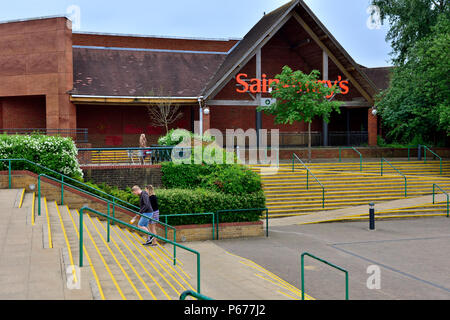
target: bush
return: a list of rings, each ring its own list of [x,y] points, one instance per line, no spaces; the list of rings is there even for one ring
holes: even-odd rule
[[[231,195],[198,188],[193,190],[185,189],[156,189],[156,194],[160,211],[160,215],[166,215],[190,213],[202,213],[215,212],[222,210],[250,208],[264,208],[265,204],[265,197],[263,191],[257,192],[247,195]],[[139,197],[132,193],[130,188],[123,190],[103,184],[98,185],[88,182],[86,184],[98,190],[101,190],[109,194],[136,206],[139,206]],[[220,216],[220,222],[258,221],[262,212],[250,211],[249,212],[225,213]],[[200,216],[172,217],[168,217],[168,224],[173,225],[196,224],[207,224],[212,222],[210,215],[198,215]],[[84,188],[90,192],[98,195],[104,197],[101,193],[96,193],[95,191]],[[135,210],[132,206],[128,206],[121,203],[121,205]],[[161,222],[166,221],[161,218]]]
[[[217,212],[219,210],[224,210],[248,208],[264,208],[265,204],[265,197],[262,191],[251,194],[241,195],[234,195],[221,193],[203,189],[188,190],[186,189],[160,189],[155,191],[158,199],[160,215],[172,214]],[[254,211],[247,212],[227,213],[220,215],[220,222],[234,222],[259,221],[262,212]],[[203,215],[199,216],[175,217],[168,217],[168,224],[173,225],[196,224],[206,224],[211,223],[212,219],[210,215]]]
[[[175,146],[182,142],[184,137],[189,136],[190,140],[196,139],[199,140],[203,140],[203,142],[210,142],[214,141],[214,138],[208,135],[204,135],[201,137],[200,135],[196,134],[184,129],[171,129],[166,135],[162,136],[158,139],[158,144],[161,146]]]
[[[26,159],[34,162],[70,177],[80,179],[83,175],[82,171],[79,166],[77,158],[78,151],[72,139],[57,136],[37,135],[8,135],[4,134],[0,136],[0,159]],[[23,162],[12,162],[12,166],[13,170],[30,170],[36,173],[44,173],[49,174],[49,172],[27,163]],[[1,168],[5,169],[8,164],[2,163]]]
[[[213,191],[236,195],[243,194],[247,194],[257,192],[262,189],[260,177],[254,172],[243,166],[235,164],[227,165],[215,165],[179,164],[175,164],[171,162],[166,162],[162,164],[162,182],[166,188],[184,188],[189,189],[202,188]]]

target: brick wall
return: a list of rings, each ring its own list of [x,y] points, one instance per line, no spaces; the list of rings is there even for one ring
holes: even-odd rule
[[[0,24],[0,97],[37,96],[44,96],[46,108],[45,113],[45,123],[48,128],[76,128],[75,106],[70,101],[67,92],[73,88],[72,36],[70,21],[66,18],[49,18]],[[34,120],[43,123],[43,118]],[[5,119],[5,111],[2,115]]]
[[[94,147],[116,146],[139,147],[139,137],[141,133],[146,133],[148,144],[156,144],[159,137],[165,134],[165,129],[161,127],[156,127],[152,125],[146,106],[113,106],[91,105],[77,105],[77,124],[79,128],[88,128],[89,136],[89,142]],[[182,119],[169,126],[169,129],[174,128],[183,128],[191,131],[191,113],[190,106],[181,106],[180,111],[183,115]]]
[[[46,119],[45,96],[27,96],[23,97],[10,97],[0,98],[2,106],[2,110],[0,111],[3,115],[0,118],[0,128],[46,128]]]
[[[226,223],[219,223],[219,239],[245,238],[246,237],[259,237],[264,236],[265,232],[264,229],[264,225],[262,221],[256,222]],[[203,241],[212,239],[212,224],[205,224],[203,225],[196,225],[176,226],[176,242],[193,241]],[[159,235],[165,238],[165,230],[160,224],[157,229]],[[173,240],[173,230],[168,229],[167,235],[167,239]],[[214,237],[217,237],[216,228],[214,231]]]
[[[162,186],[161,175],[161,165],[131,166],[102,166],[82,167],[85,181],[91,181],[98,184],[103,183],[113,186],[116,186],[122,189],[136,185],[143,187],[150,184],[157,188]]]

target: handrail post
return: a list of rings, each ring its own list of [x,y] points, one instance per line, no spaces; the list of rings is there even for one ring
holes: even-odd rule
[[[12,187],[12,177],[11,170],[12,172],[11,165],[11,160],[9,160],[8,163],[8,179],[9,183],[8,181],[9,189],[13,188]]]
[[[302,254],[301,257],[301,296],[302,300],[305,300],[304,279],[304,254]]]
[[[173,257],[174,255],[173,261],[174,267],[176,264],[176,247],[174,244],[173,248],[174,246],[173,250],[174,248]],[[176,242],[176,229],[177,228],[173,229],[174,235],[174,242]]]
[[[325,195],[325,191],[324,187],[321,188],[323,189],[322,192],[323,200],[322,198],[323,201],[323,209],[325,206],[324,207]]]
[[[81,208],[79,212],[79,267],[83,267],[83,226],[83,214],[84,208]]]
[[[112,217],[115,218],[115,198],[113,198],[112,203]],[[111,224],[114,225],[114,221],[112,221]]]
[[[41,214],[41,177],[42,176],[38,175],[38,216],[42,215]]]
[[[309,170],[306,170],[307,175],[306,178],[306,189],[309,190]]]
[[[435,204],[435,184],[433,184],[433,190],[432,194],[433,202],[431,203]]]
[[[64,205],[64,176],[61,177],[61,183],[62,181],[61,186],[61,205]]]
[[[197,251],[196,255],[197,253],[197,292],[200,293],[200,267],[201,269],[200,264],[200,255]]]
[[[405,181],[405,199],[407,196],[407,180],[406,176],[404,177]]]
[[[323,259],[317,257],[307,252],[305,252],[301,254],[301,284],[302,300],[305,300],[304,279],[304,256],[306,255],[316,260],[332,267],[345,273],[345,299],[349,301],[349,280],[348,271],[342,268]]]
[[[110,221],[109,216],[110,218],[110,204],[108,201],[107,206],[107,241],[109,244],[110,240]]]

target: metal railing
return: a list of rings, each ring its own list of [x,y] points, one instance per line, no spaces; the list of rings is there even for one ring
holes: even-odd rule
[[[404,178],[405,182],[405,187],[404,189],[405,197],[407,197],[407,179],[405,175],[403,174],[396,168],[387,160],[383,158],[381,158],[381,164],[380,168],[381,176],[383,176],[383,162],[385,162],[387,163],[396,171]]]
[[[304,275],[304,256],[308,256],[323,263],[332,267],[345,273],[345,299],[349,301],[349,280],[348,271],[342,268],[323,259],[317,257],[307,252],[305,252],[301,254],[301,284],[302,300],[305,300],[305,296]]]
[[[47,135],[58,135],[64,137],[73,137],[76,142],[81,143],[88,143],[88,128],[65,129],[31,128],[0,128],[0,134],[6,134],[10,135],[14,134],[23,135],[42,134]]]
[[[442,158],[434,152],[428,147],[426,145],[422,145],[424,149],[424,162],[426,165],[427,157],[427,150],[440,160],[440,175],[442,175]]]
[[[56,175],[60,177],[62,182],[66,180],[74,182],[74,184],[82,185],[83,187],[91,190],[95,190],[96,193],[99,193],[109,198],[114,202],[120,202],[124,204],[128,207],[139,210],[140,208],[128,202],[116,197],[109,194],[103,191],[85,184],[81,181],[63,174],[54,170],[34,162],[27,159],[0,159],[0,162],[8,162],[8,179],[9,187],[11,190],[12,179],[11,175],[12,169],[12,162],[24,162],[30,164],[48,172]],[[40,204],[39,202],[38,207],[40,213]],[[63,188],[62,190],[62,196],[63,194]],[[22,170],[27,170],[26,168]]]
[[[438,185],[437,184],[433,184],[433,204],[435,204],[435,187],[437,187],[439,189],[446,195],[447,199],[447,209],[446,207],[447,215],[447,219],[449,216],[449,194]]]
[[[199,300],[215,300],[211,298],[203,295],[191,290],[186,290],[188,291],[185,291],[180,295],[179,300],[184,300],[189,296],[191,296]]]
[[[152,218],[147,217],[140,213],[129,208],[116,203],[108,199],[103,198],[95,194],[68,183],[64,181],[61,181],[53,177],[49,176],[45,174],[38,174],[38,216],[42,215],[41,214],[41,178],[43,177],[61,184],[61,205],[64,205],[64,186],[68,187],[83,193],[96,198],[101,201],[105,202],[107,206],[107,213],[110,217],[110,209],[112,206],[112,217],[115,217],[115,208],[117,207],[125,210],[145,218],[164,226],[165,230],[165,234],[167,235],[167,229],[169,228],[173,230],[174,234],[174,241],[176,241],[176,228],[167,224],[161,222]],[[107,224],[107,242],[110,242],[110,223],[108,219]],[[174,251],[173,262],[176,266],[176,247],[174,247]],[[99,191],[94,188],[81,183],[83,185],[96,191]]]
[[[167,161],[172,161],[172,156],[176,155],[177,159],[190,159],[192,147],[162,146],[151,146],[147,147],[131,147],[109,148],[78,148],[78,157],[80,164],[90,164],[88,165],[99,164],[155,164]]]
[[[360,158],[360,170],[362,173],[362,157],[363,159],[361,152],[360,152],[354,147],[339,147],[339,162],[342,162],[341,151],[341,149],[351,149],[358,153]]]
[[[56,171],[36,163],[27,159],[0,159],[0,162],[8,162],[8,180],[9,190],[12,186],[12,162],[24,162],[30,164],[59,176],[61,180],[45,174],[38,174],[38,216],[41,216],[41,177],[43,177],[61,184],[61,205],[64,205],[64,186],[66,186],[96,198],[107,203],[108,213],[112,205],[112,215],[115,216],[115,208],[118,207],[140,216],[144,216],[135,210],[140,208],[119,198],[113,196],[103,191],[88,185],[76,179],[67,176]],[[176,228],[174,227],[151,218],[145,217],[152,221],[156,222],[164,227],[167,235],[167,228],[174,230],[174,239],[176,239]],[[176,249],[174,246],[174,264],[176,264]],[[90,192],[75,185],[80,185],[88,189],[94,192]],[[99,193],[108,197],[108,198],[101,197],[97,194]],[[74,182],[70,184],[66,181],[71,181]],[[123,206],[119,203],[125,204]],[[109,229],[109,222],[108,224],[108,231]]]
[[[118,219],[105,214],[93,209],[86,206],[84,206],[80,209],[79,216],[79,227],[80,231],[79,246],[79,266],[83,268],[83,251],[84,247],[83,242],[83,217],[84,211],[89,211],[93,213],[101,216],[107,219],[115,222],[133,230],[138,231],[143,233],[154,237],[160,240],[173,245],[174,247],[178,247],[185,250],[190,252],[196,254],[197,258],[197,292],[200,293],[200,253],[197,251],[190,248],[184,246],[175,242],[143,230],[133,225],[124,222]]]
[[[368,131],[346,131],[342,132],[334,131],[330,131],[328,134],[328,146],[351,146],[353,145],[360,146],[368,143]]]
[[[324,186],[310,170],[300,158],[294,153],[293,152],[292,163],[292,172],[296,171],[295,170],[295,159],[296,159],[305,167],[306,171],[306,188],[308,191],[309,187],[309,175],[310,173],[313,177],[318,183],[322,188],[322,202],[323,206],[322,206],[324,209],[325,197],[325,190]]]

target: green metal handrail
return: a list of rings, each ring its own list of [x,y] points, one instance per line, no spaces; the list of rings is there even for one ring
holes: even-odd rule
[[[199,300],[215,300],[211,298],[203,295],[191,290],[186,290],[188,291],[185,291],[180,295],[179,300],[184,300],[188,297],[186,296],[191,296]]]
[[[446,195],[447,199],[447,217],[449,217],[449,194],[438,185],[437,184],[433,184],[433,204],[435,204],[435,187],[437,187],[439,189]]]
[[[387,163],[403,177],[405,181],[405,197],[407,197],[407,179],[405,175],[403,174],[396,168],[387,160],[383,158],[381,158],[381,167],[380,165],[381,176],[383,176],[383,162],[385,162]]]
[[[345,282],[346,286],[345,293],[345,299],[349,301],[349,280],[348,271],[323,259],[317,257],[307,252],[305,252],[301,254],[301,282],[302,300],[305,300],[304,279],[304,256],[308,256],[321,262],[341,271],[345,273]]]
[[[85,210],[89,211],[93,213],[101,216],[109,220],[115,221],[115,222],[123,225],[133,230],[141,232],[145,234],[150,235],[160,240],[173,245],[197,255],[197,292],[200,293],[200,253],[197,251],[167,239],[143,230],[133,225],[124,222],[118,219],[105,214],[93,209],[86,206],[84,206],[80,209],[79,216],[79,225],[80,233],[79,231],[80,236],[79,241],[79,266],[82,267],[83,265],[83,251],[84,247],[83,242],[83,215]]]
[[[215,228],[215,213],[211,212],[207,212],[209,213],[195,213],[177,214],[170,214],[160,215],[160,219],[165,217],[165,221],[166,225],[168,223],[167,218],[170,217],[192,216],[199,215],[211,215],[212,217],[212,238],[214,241],[215,236],[214,232]],[[165,235],[166,237],[167,239],[167,230]]]
[[[361,152],[359,151],[354,147],[339,147],[339,162],[342,162],[341,153],[341,149],[351,149],[358,153],[360,157],[360,170],[362,173],[362,157],[363,159]]]
[[[132,208],[139,210],[140,208],[126,201],[111,195],[103,191],[90,186],[86,184],[79,180],[72,178],[61,173],[46,167],[34,162],[27,159],[0,159],[0,162],[8,161],[9,162],[8,166],[9,170],[9,188],[11,188],[11,180],[12,182],[11,173],[11,161],[25,162],[36,166],[40,168],[48,171],[59,176],[61,179],[61,181],[67,180],[72,181],[83,186],[84,187],[93,190],[98,193],[102,194],[113,200],[114,205],[118,205],[116,201],[120,202]],[[63,188],[62,190],[62,196],[63,194]]]
[[[292,163],[292,172],[294,172],[295,168],[295,159],[296,159],[305,167],[306,171],[306,188],[308,191],[309,187],[309,172],[319,184],[322,188],[322,197],[323,207],[324,209],[325,197],[325,189],[323,185],[317,178],[310,170],[300,158],[294,153],[293,152]]]
[[[266,213],[266,237],[270,236],[269,235],[269,231],[268,222],[269,221],[268,216],[268,208],[250,208],[248,209],[232,209],[220,210],[216,211],[216,216],[217,214],[216,220],[217,222],[216,227],[217,225],[217,230],[216,234],[217,236],[217,240],[219,240],[219,214],[222,213],[233,213],[251,211],[265,211]]]
[[[99,155],[103,151],[145,151],[149,150],[154,151],[153,156],[157,162],[167,161],[171,161],[172,152],[174,151],[179,152],[184,155],[184,153],[188,154],[192,151],[192,147],[184,146],[150,146],[148,147],[122,147],[100,148],[79,148],[78,151],[81,152],[97,152]]]
[[[427,160],[426,156],[426,152],[427,150],[429,151],[435,156],[440,159],[440,175],[442,175],[442,158],[434,152],[428,147],[426,145],[422,145],[424,148],[424,162],[425,164]]]
[[[104,198],[75,186],[71,185],[64,181],[60,181],[56,178],[43,174],[38,174],[38,216],[42,215],[41,214],[41,178],[43,177],[47,179],[52,180],[56,182],[76,190],[105,202],[107,204],[107,208],[108,216],[110,215],[110,208],[112,204],[112,217],[115,217],[115,207],[119,207],[132,213],[148,219],[161,225],[165,227],[166,234],[167,236],[167,228],[173,229],[174,235],[174,240],[176,243],[176,228],[152,218],[147,217],[140,213],[124,206],[111,202],[111,200]],[[107,228],[107,242],[110,242],[110,223],[108,219]],[[174,247],[174,265],[176,265],[176,247]],[[61,205],[64,204],[62,196],[61,201]]]

